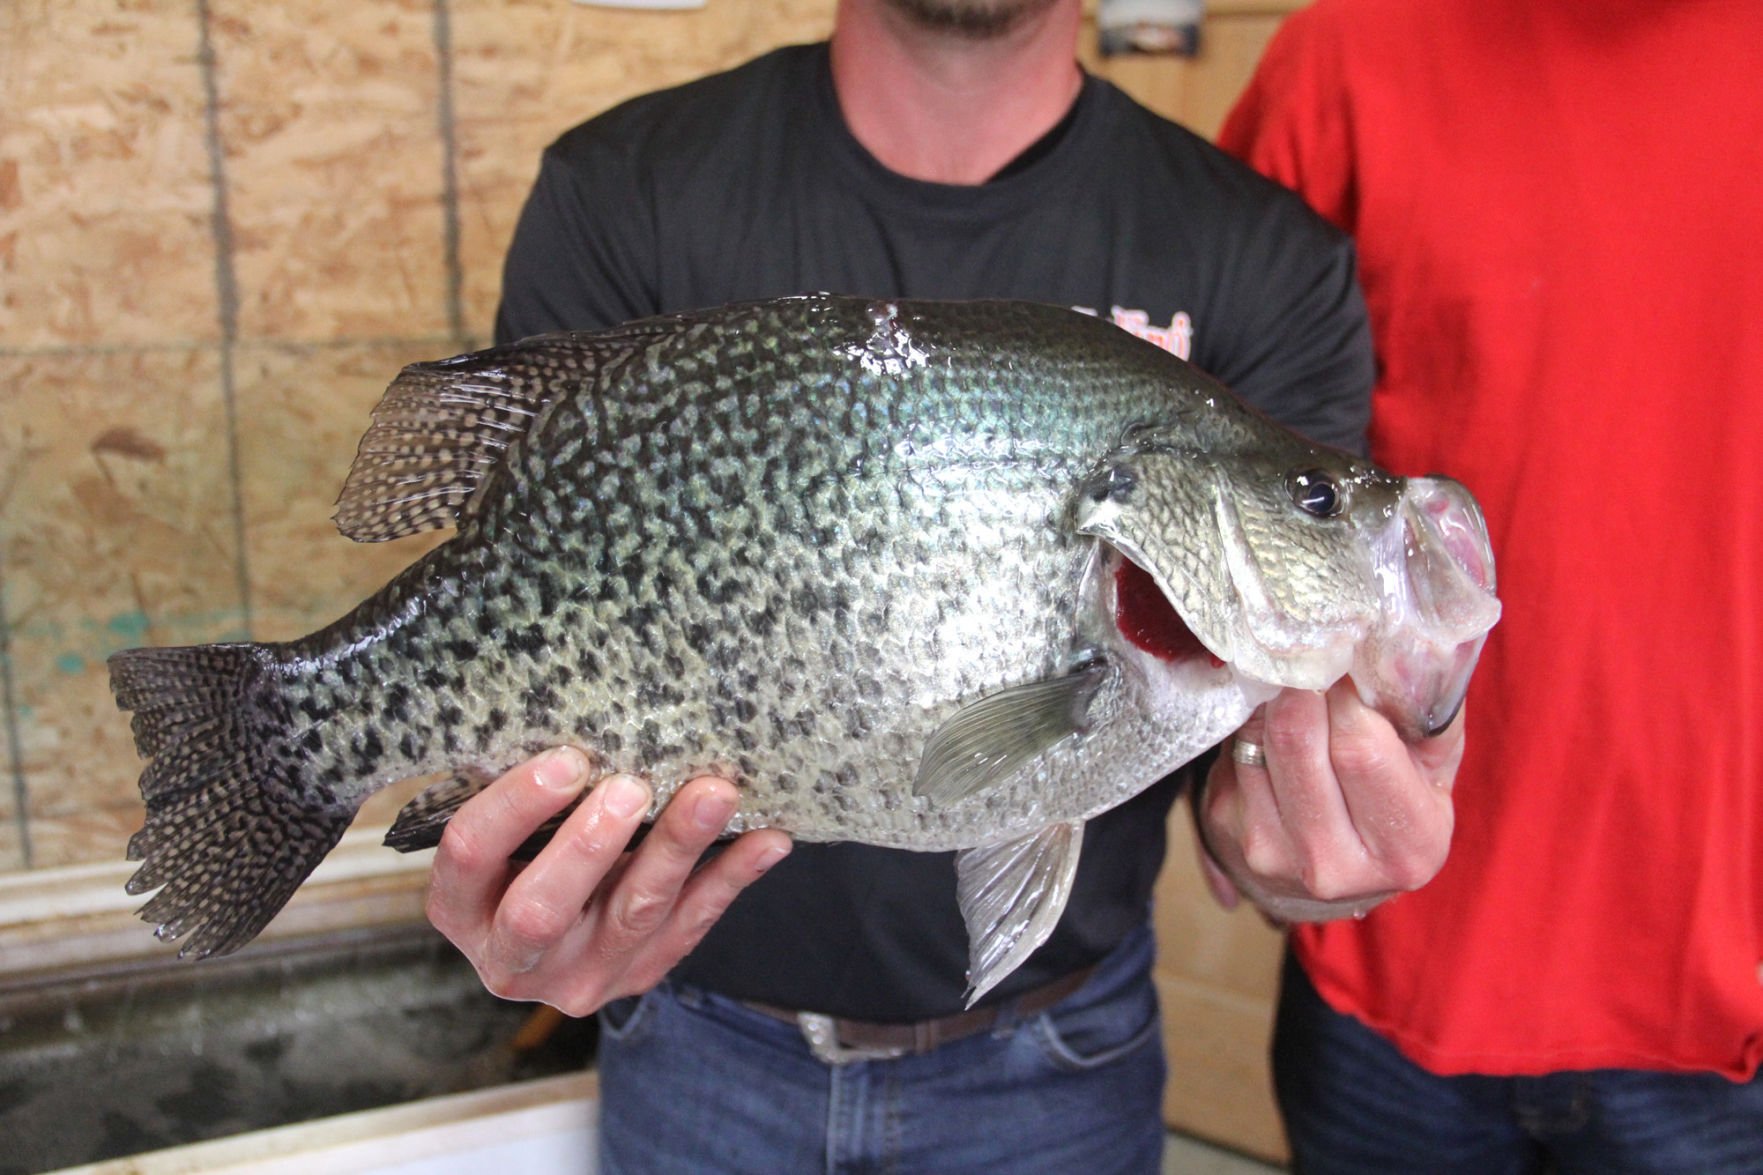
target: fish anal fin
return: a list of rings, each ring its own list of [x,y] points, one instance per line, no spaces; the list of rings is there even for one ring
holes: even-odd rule
[[[1083,731],[1089,705],[1109,669],[1098,659],[1068,674],[1007,688],[962,708],[933,733],[922,754],[913,787],[914,794],[937,804],[951,804],[979,793],[1013,776],[1019,769],[1066,738]]]
[[[1052,824],[1034,834],[1004,844],[966,849],[957,854],[958,902],[969,940],[969,955],[967,1003],[969,1007],[1021,965],[1052,933],[1069,899],[1082,846],[1082,821]]]
[[[482,791],[497,778],[494,772],[467,770],[428,787],[405,805],[386,832],[382,843],[400,852],[409,853],[438,847],[447,824],[463,805]],[[511,859],[525,861],[533,859],[550,841],[564,822],[581,803],[578,799],[539,826],[511,855]],[[631,840],[632,848],[647,829],[646,823]]]
[[[487,787],[496,777],[493,772],[467,769],[430,786],[406,803],[388,829],[383,839],[386,846],[405,853],[437,847],[446,824],[462,805]]]

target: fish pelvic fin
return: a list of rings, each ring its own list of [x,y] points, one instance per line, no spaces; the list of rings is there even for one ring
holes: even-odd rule
[[[1060,918],[1070,896],[1081,851],[1083,821],[1053,823],[1035,834],[1002,844],[968,849],[957,853],[958,902],[969,940],[968,990],[965,998],[968,1008],[1020,966],[1050,935]]]
[[[1004,781],[1056,744],[1084,729],[1089,706],[1109,672],[1106,661],[1096,658],[1067,674],[1007,688],[964,707],[944,723],[928,738],[913,785],[913,793],[941,806],[955,803]]]
[[[185,939],[178,955],[197,958],[232,952],[256,936],[343,835],[355,814],[356,804],[335,799],[301,775],[304,757],[293,747],[279,682],[261,645],[240,643],[122,651],[109,658],[111,688],[120,708],[129,711],[137,749],[148,762],[139,781],[147,819],[128,844],[127,857],[143,863],[125,886],[131,895],[159,890],[138,912],[162,941]]]

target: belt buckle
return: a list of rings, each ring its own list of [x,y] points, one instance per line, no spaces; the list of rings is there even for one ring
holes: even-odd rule
[[[821,1013],[799,1012],[795,1018],[813,1056],[832,1067],[862,1061],[893,1059],[906,1055],[908,1051],[905,1047],[854,1047],[839,1043],[836,1021],[833,1017]]]

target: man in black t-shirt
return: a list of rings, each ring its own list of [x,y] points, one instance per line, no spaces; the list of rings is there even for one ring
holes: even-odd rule
[[[1079,0],[844,0],[831,44],[784,48],[728,73],[632,101],[565,134],[548,150],[508,255],[499,340],[747,299],[818,290],[888,297],[1012,297],[1065,304],[1100,315],[1189,359],[1277,418],[1322,442],[1361,449],[1373,367],[1350,245],[1295,199],[1075,65]],[[601,1054],[605,1169],[679,1169],[694,1156],[721,1169],[790,1170],[796,1155],[1004,1170],[1155,1167],[1161,1075],[1145,923],[1176,779],[1090,822],[1070,904],[1051,939],[972,1012],[962,1010],[966,948],[949,857],[849,845],[794,845],[776,830],[748,833],[695,873],[691,867],[731,816],[737,797],[726,780],[696,780],[680,790],[640,849],[622,854],[648,797],[638,780],[589,780],[580,755],[560,751],[515,770],[455,816],[436,861],[429,913],[496,991],[586,1014],[611,1000]],[[1265,761],[1215,765],[1202,808],[1219,893],[1249,892],[1272,916],[1333,916],[1426,881],[1443,861],[1460,728],[1412,749],[1343,687],[1325,696],[1287,691],[1238,737],[1267,747]],[[507,853],[590,783],[596,785],[549,849],[516,874]],[[1401,815],[1411,835],[1392,846],[1353,822],[1354,810]]]

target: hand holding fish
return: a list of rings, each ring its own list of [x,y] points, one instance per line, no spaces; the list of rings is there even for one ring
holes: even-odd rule
[[[1257,711],[1235,737],[1264,749],[1261,762],[1244,763],[1242,755],[1220,755],[1195,801],[1205,847],[1201,857],[1214,895],[1228,909],[1244,896],[1277,922],[1317,921],[1362,914],[1388,897],[1423,886],[1444,866],[1455,821],[1451,787],[1464,747],[1464,725],[1460,718],[1434,737],[1405,743],[1388,720],[1366,705],[1348,680],[1324,692],[1285,690]]]
[[[574,1017],[588,1015],[609,1000],[649,989],[693,948],[739,892],[789,853],[790,838],[774,829],[749,832],[696,872],[694,866],[735,812],[738,794],[728,781],[707,777],[692,780],[675,795],[638,849],[627,849],[649,806],[649,789],[630,776],[610,776],[591,789],[536,858],[523,865],[508,859],[530,835],[579,797],[587,781],[587,764],[580,752],[563,747],[516,766],[460,809],[446,827],[433,867],[426,909],[431,922],[470,960],[488,989],[505,998],[543,1001]]]

